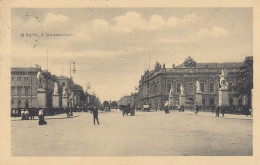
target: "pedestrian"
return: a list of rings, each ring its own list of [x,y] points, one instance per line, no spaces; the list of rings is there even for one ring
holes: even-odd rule
[[[69,108],[66,108],[66,110],[67,118],[71,117],[70,116],[69,112],[70,114]]]
[[[181,105],[181,111],[184,112],[184,105]]]
[[[98,108],[96,107],[93,108],[93,114],[94,124],[95,126],[95,122],[96,120],[98,125],[99,125],[98,114]]]
[[[214,114],[214,108],[215,108],[213,104],[211,106],[212,114]]]
[[[219,117],[219,112],[220,108],[217,104],[216,109],[216,117]]]
[[[43,109],[40,109],[39,112],[38,116],[39,120],[39,125],[46,125],[47,123],[44,119],[44,114]]]
[[[195,114],[198,114],[199,110],[199,107],[196,103],[195,105]]]
[[[167,101],[164,106],[165,114],[169,113],[169,103]]]
[[[21,120],[25,120],[25,113],[24,109],[21,109]]]
[[[31,120],[35,119],[34,118],[34,111],[33,110],[35,109],[31,108],[29,110],[29,115]]]
[[[223,117],[224,117],[225,111],[225,109],[222,105],[221,108],[221,112]]]

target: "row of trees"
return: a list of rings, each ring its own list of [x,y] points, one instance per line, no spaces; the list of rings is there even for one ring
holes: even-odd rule
[[[110,102],[106,100],[106,101],[103,102],[103,106],[105,107],[116,108],[118,107],[118,103],[116,101],[112,101],[112,103],[110,99]]]

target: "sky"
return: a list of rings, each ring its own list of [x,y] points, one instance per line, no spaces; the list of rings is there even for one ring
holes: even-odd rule
[[[87,84],[90,83],[90,92],[96,94],[102,101],[107,100],[119,100],[122,96],[131,94],[139,84],[140,79],[146,69],[152,69],[157,61],[169,68],[174,64],[179,65],[190,55],[196,62],[242,62],[246,56],[253,56],[253,19],[252,8],[76,8],[72,9],[68,8],[61,9],[57,8],[12,8],[12,67],[35,67],[36,64],[40,65],[43,70],[47,70],[47,60],[48,62],[48,69],[52,74],[70,76],[70,64],[73,60],[76,65],[76,71],[73,75],[74,82],[80,85],[86,90]],[[46,34],[62,34],[62,36],[50,36]]]

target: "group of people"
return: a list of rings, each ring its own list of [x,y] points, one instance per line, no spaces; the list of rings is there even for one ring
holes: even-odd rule
[[[29,120],[29,117],[32,121],[34,118],[34,111],[31,109],[21,109],[21,119],[24,120]]]

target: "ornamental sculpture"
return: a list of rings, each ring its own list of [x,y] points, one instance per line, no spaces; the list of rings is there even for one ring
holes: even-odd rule
[[[173,88],[171,87],[169,95],[171,97],[173,97]]]
[[[197,79],[196,84],[196,93],[201,93],[200,83]]]
[[[43,77],[42,70],[41,70],[37,73],[38,87],[39,89],[43,89],[44,88],[43,81]]]
[[[63,86],[63,90],[62,95],[65,96],[66,96],[66,91],[65,86]]]
[[[54,94],[58,94],[58,85],[56,81],[54,84]]]
[[[228,88],[228,84],[226,80],[227,76],[227,72],[225,72],[222,68],[222,72],[220,76],[219,74],[220,78],[220,82],[219,82],[222,89],[227,89]]]
[[[181,94],[184,95],[184,89],[182,83],[180,89],[181,90]]]

